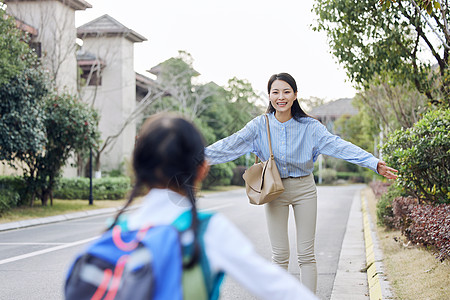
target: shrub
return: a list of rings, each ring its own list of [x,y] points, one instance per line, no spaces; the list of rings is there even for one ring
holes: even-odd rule
[[[418,204],[417,198],[415,198],[410,196],[406,197],[399,196],[394,199],[392,203],[392,210],[393,214],[392,223],[393,228],[399,229],[403,232],[409,226],[411,221],[410,218],[411,211],[413,210],[414,206]]]
[[[386,162],[393,167],[399,170],[399,176],[397,182],[409,193],[418,198],[421,202],[430,201],[437,203],[450,203],[450,156],[450,110],[438,110],[429,112],[418,122],[411,128],[404,131],[398,130],[393,133],[383,147],[385,155]]]
[[[417,205],[413,206],[408,216],[409,218],[408,223],[410,224],[402,231],[410,241],[424,245],[424,246],[432,248],[436,253],[436,257],[441,261],[450,258],[450,204],[442,204],[437,206],[429,205]]]
[[[352,182],[353,183],[361,183],[365,182],[365,178],[364,178],[363,174],[356,172],[340,172],[338,171],[336,175],[337,177],[337,179],[341,179]]]
[[[15,192],[16,191],[10,190],[0,189],[0,215],[4,212],[12,208],[17,206],[20,200],[20,196],[19,193]]]
[[[378,222],[390,229],[399,229],[405,237],[413,243],[420,244],[435,251],[437,258],[441,261],[450,258],[450,204],[441,204],[436,206],[428,204],[419,204],[418,199],[410,196],[406,197],[399,187],[394,184],[388,187],[386,192],[381,196],[377,204],[377,210]],[[370,185],[376,195],[376,191],[386,189],[386,184],[374,182]]]
[[[208,188],[213,186],[226,185],[230,185],[231,180],[233,176],[233,169],[235,168],[235,164],[231,162],[227,162],[229,163],[220,164],[211,166],[210,170],[208,175],[203,182],[203,188]]]
[[[131,187],[130,184],[130,179],[127,177],[107,177],[103,178],[93,178],[93,200],[105,200],[107,199],[112,200],[122,199],[125,198]],[[54,191],[53,198],[66,199],[89,199],[89,178],[61,178],[58,182],[57,187]]]
[[[326,169],[322,169],[322,180],[324,184],[330,184],[334,182],[337,178],[337,174],[336,170],[328,168],[324,168]]]
[[[394,224],[395,222],[394,218],[393,205],[393,201],[395,198],[403,196],[404,194],[400,188],[396,184],[388,186],[380,183],[378,184],[371,184],[371,186],[374,191],[375,195],[381,195],[376,205],[377,209],[377,217],[378,223],[387,227],[391,229],[396,228]],[[386,191],[385,192],[381,194],[382,191]]]
[[[29,192],[25,181],[22,177],[16,176],[0,176],[0,193],[5,193],[10,190],[13,195],[18,195],[18,199],[16,202],[14,199],[15,205],[9,207],[19,206],[27,203],[27,202],[29,198]]]

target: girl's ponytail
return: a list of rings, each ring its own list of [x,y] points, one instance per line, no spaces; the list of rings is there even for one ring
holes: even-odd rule
[[[204,149],[205,144],[202,136],[192,123],[181,117],[171,114],[158,114],[149,118],[143,125],[136,143],[133,155],[133,167],[136,177],[136,183],[131,192],[128,200],[124,207],[117,214],[111,228],[118,222],[120,216],[130,204],[144,186],[151,188],[167,188],[184,195],[188,198],[192,206],[191,212],[192,216],[191,229],[194,234],[194,251],[190,260],[185,265],[186,269],[194,266],[200,256],[200,245],[198,238],[199,224],[194,191],[200,165],[204,163],[205,159]]]

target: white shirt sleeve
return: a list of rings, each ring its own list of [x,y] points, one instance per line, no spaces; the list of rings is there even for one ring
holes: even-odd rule
[[[204,236],[206,251],[210,265],[212,270],[220,270],[235,280],[252,294],[260,299],[276,300],[318,299],[315,295],[300,283],[300,281],[283,269],[269,262],[256,253],[250,241],[230,222],[223,215],[217,214],[211,218]]]

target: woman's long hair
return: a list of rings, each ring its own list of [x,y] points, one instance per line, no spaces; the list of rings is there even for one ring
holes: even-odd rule
[[[287,73],[278,73],[280,74],[275,74],[271,76],[268,82],[268,94],[270,95],[271,86],[275,80],[280,80],[284,81],[290,85],[294,92],[295,94],[298,91],[295,79],[289,74]],[[306,117],[310,117],[309,115],[305,113],[301,107],[300,107],[298,99],[295,99],[292,105],[291,110],[292,115],[295,120],[298,121],[302,118]],[[271,113],[276,111],[271,102],[269,100],[269,104],[266,112]]]
[[[205,159],[204,151],[205,143],[202,136],[192,123],[181,117],[171,114],[158,114],[149,118],[143,125],[136,143],[133,155],[133,167],[136,177],[136,181],[128,200],[124,207],[118,212],[111,228],[116,224],[120,216],[132,202],[134,198],[143,187],[154,188],[169,188],[187,196],[192,205],[192,221],[191,228],[194,233],[194,254],[189,262],[185,263],[185,267],[189,268],[193,266],[198,259],[200,254],[200,248],[198,240],[198,221],[195,194],[194,190],[199,165],[203,163]]]

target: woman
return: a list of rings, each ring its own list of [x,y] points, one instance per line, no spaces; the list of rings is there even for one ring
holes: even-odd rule
[[[328,132],[325,126],[315,119],[307,115],[300,107],[297,97],[297,86],[293,77],[285,72],[271,76],[268,83],[268,90],[270,102],[267,111],[269,121],[273,152],[277,166],[285,188],[280,197],[265,205],[265,209],[269,235],[272,247],[272,261],[287,270],[289,262],[289,246],[287,226],[290,204],[293,208],[296,226],[298,262],[301,270],[301,280],[311,291],[315,292],[317,284],[317,271],[314,250],[314,245],[317,209],[317,199],[316,188],[312,174],[315,162],[320,154],[336,157],[370,169],[389,179],[395,179],[397,170],[389,167],[382,161],[358,147]],[[259,116],[247,123],[244,128],[232,135],[217,142],[206,148],[206,155],[210,164],[217,164],[231,161],[249,152],[256,154],[263,162],[270,157],[264,116]]]
[[[134,195],[144,187],[150,189],[144,199],[141,207],[127,219],[127,226],[131,229],[139,229],[146,225],[157,225],[172,224],[181,215],[187,212],[191,212],[193,220],[197,220],[197,212],[195,194],[195,189],[206,176],[208,169],[204,154],[205,145],[200,134],[193,124],[178,116],[165,114],[160,114],[151,117],[143,126],[136,144],[133,157],[133,166],[136,177],[136,183],[133,189],[128,202],[116,217],[115,224],[126,207],[133,201]],[[209,264],[211,276],[220,283],[221,274],[228,274],[251,293],[261,299],[317,299],[314,295],[297,280],[288,273],[260,257],[255,251],[252,245],[240,231],[222,215],[218,213],[211,217],[203,237],[204,244],[198,240],[198,222],[193,221],[191,226],[197,246],[204,249]],[[214,286],[214,290],[210,290],[209,299],[216,299],[218,295],[218,287]],[[202,256],[198,255],[192,259],[200,261]],[[188,267],[194,265],[192,260]]]

